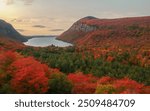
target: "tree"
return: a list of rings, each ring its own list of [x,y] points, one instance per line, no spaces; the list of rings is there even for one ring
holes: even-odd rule
[[[79,73],[73,74],[74,73],[68,75],[68,79],[72,82],[73,86],[73,90],[72,93],[79,94],[90,94],[94,93],[96,88],[96,84],[97,78],[96,78],[91,75],[84,75],[83,73]]]
[[[49,88],[47,93],[56,94],[68,94],[72,92],[72,83],[67,79],[66,75],[65,75],[61,73],[53,73],[55,74],[51,74],[49,80]]]
[[[17,59],[19,55],[17,53],[10,51],[0,51],[0,93],[12,93],[12,91],[10,85],[10,81],[12,78],[12,76],[9,69],[11,64]]]
[[[96,87],[96,92],[94,93],[105,94],[115,93],[118,94],[134,94],[145,93],[143,92],[147,93],[148,90],[147,89],[143,84],[138,83],[135,81],[128,78],[118,79],[107,77],[102,77],[98,82],[97,89]]]
[[[98,94],[111,94],[116,93],[116,90],[113,85],[110,84],[102,85],[101,84],[97,86],[96,91],[95,93]]]
[[[12,70],[12,74],[11,87],[15,93],[43,93],[47,92],[48,88],[48,78],[46,77],[46,73],[48,73],[48,68],[47,66],[40,63],[33,58],[31,57],[27,57],[29,58],[22,58],[17,60],[13,63],[12,64],[11,66]]]
[[[114,81],[114,85],[113,83],[114,86],[117,91],[117,93],[122,93],[135,94],[140,93],[144,85],[136,82],[137,81],[132,80],[128,78],[124,78],[119,80]]]

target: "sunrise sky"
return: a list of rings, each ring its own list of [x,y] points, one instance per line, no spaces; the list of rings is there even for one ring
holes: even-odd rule
[[[58,35],[69,28],[75,21],[86,16],[94,16],[100,18],[118,18],[123,17],[144,16],[150,16],[150,0],[0,0],[0,19],[2,19],[10,23],[20,32],[25,35]]]

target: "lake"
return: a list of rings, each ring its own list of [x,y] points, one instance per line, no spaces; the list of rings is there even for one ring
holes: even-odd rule
[[[40,47],[44,47],[52,45],[60,47],[62,47],[73,46],[71,45],[73,44],[69,43],[59,40],[57,40],[56,37],[50,37],[52,36],[48,37],[44,37],[40,36],[42,37],[34,37],[30,39],[26,42],[23,43],[28,46]]]

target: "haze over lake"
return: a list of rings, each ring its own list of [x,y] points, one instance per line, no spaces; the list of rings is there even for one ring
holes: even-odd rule
[[[42,37],[35,37],[30,39],[26,42],[23,43],[28,46],[40,47],[44,47],[52,45],[60,47],[64,47],[71,46],[73,45],[70,43],[65,42],[60,40],[57,40],[56,37],[48,36],[50,37],[44,37],[40,36]]]

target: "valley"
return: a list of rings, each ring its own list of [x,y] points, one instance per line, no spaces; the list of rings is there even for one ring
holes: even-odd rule
[[[43,40],[35,38],[35,37],[29,39],[26,45],[22,44],[25,42],[22,36],[14,36],[10,33],[3,33],[6,32],[11,29],[0,27],[0,93],[26,93],[33,94],[31,93],[58,94],[150,94],[150,16],[144,17],[121,18],[119,19],[101,19],[89,16],[79,20],[72,25],[69,29],[56,38],[52,38],[42,37]],[[37,39],[37,44],[31,43],[33,39]],[[47,43],[45,44],[41,48],[42,41]],[[53,42],[54,39],[56,43],[55,45]],[[60,42],[57,40],[63,40]]]

